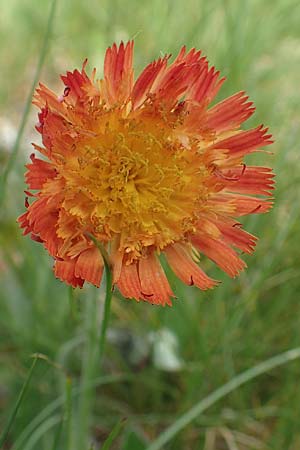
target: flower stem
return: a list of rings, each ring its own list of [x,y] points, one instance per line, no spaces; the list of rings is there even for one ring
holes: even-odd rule
[[[112,273],[109,258],[107,251],[103,245],[91,234],[87,232],[87,235],[94,243],[99,250],[103,259],[104,263],[106,280],[106,292],[104,308],[104,312],[101,327],[99,347],[99,358],[101,362],[104,351],[106,336],[107,328],[109,320],[112,294]]]
[[[111,303],[112,293],[112,273],[108,261],[104,258],[105,271],[106,279],[106,294],[105,299],[104,310],[101,327],[100,335],[99,350],[99,355],[100,363],[102,366],[102,359],[104,352],[106,338],[106,334],[109,320],[110,316]]]
[[[105,283],[106,283],[104,307],[101,322],[100,333],[99,330],[99,324],[97,318],[98,300],[93,296],[86,305],[86,317],[85,321],[86,339],[86,344],[82,366],[82,374],[81,383],[82,395],[79,402],[79,412],[78,419],[79,434],[77,442],[79,450],[83,448],[88,448],[88,437],[90,421],[92,413],[94,396],[91,387],[91,381],[94,377],[98,366],[98,376],[102,369],[102,361],[105,347],[105,343],[109,319],[112,294],[112,274],[107,255],[101,245],[94,238],[93,240],[100,251],[104,260],[105,272]]]

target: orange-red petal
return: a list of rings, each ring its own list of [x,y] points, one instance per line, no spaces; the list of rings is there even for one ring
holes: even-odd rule
[[[120,251],[119,248],[119,239],[116,238],[111,244],[111,253],[110,255],[113,274],[113,284],[116,284],[119,280],[123,264],[123,262],[124,252]]]
[[[29,189],[37,190],[42,188],[44,184],[50,179],[52,179],[56,176],[57,172],[54,166],[50,163],[32,156],[32,163],[25,166],[29,170],[25,175],[25,179]]]
[[[139,76],[134,84],[131,96],[133,107],[136,108],[144,102],[151,90],[152,86],[156,80],[165,69],[166,68],[168,57],[163,57],[165,58],[160,58],[156,61],[152,62],[147,66]]]
[[[256,244],[257,238],[251,234],[247,232],[241,228],[241,224],[231,219],[223,217],[220,217],[213,222],[217,227],[221,233],[222,239],[228,244],[238,248],[245,253],[251,254],[254,250]]]
[[[268,212],[272,207],[274,203],[270,200],[265,200],[265,199],[246,196],[235,194],[228,194],[224,193],[223,195],[226,200],[234,205],[235,210],[234,215],[238,217],[250,214],[260,214]]]
[[[102,85],[102,95],[108,104],[112,105],[116,103],[121,103],[127,100],[131,94],[133,82],[133,71],[132,67],[133,55],[133,41],[129,41],[125,47],[123,41],[118,48],[115,44],[107,49],[104,64],[104,79]]]
[[[212,279],[205,274],[202,270],[193,260],[190,254],[189,248],[182,244],[175,244],[171,245],[164,249],[164,253],[171,268],[178,278],[182,280],[185,284],[190,285],[194,285],[198,287],[203,290],[206,290],[215,286],[218,282]]]
[[[172,106],[181,96],[185,95],[187,100],[192,100],[194,99],[192,91],[193,87],[207,66],[206,58],[201,57],[201,51],[197,51],[193,48],[185,55],[186,49],[187,48],[183,47],[182,48],[174,62],[168,67],[165,66],[163,71],[161,72],[161,76],[157,79],[151,90],[164,105]]]
[[[71,101],[74,105],[80,98],[86,97],[88,87],[92,84],[91,80],[88,76],[85,71],[85,67],[87,62],[87,59],[83,65],[81,72],[76,69],[72,72],[67,71],[66,75],[62,75],[61,78],[66,87],[64,94],[59,100],[61,103],[63,99],[67,99],[67,103]]]
[[[78,256],[74,271],[75,277],[83,279],[93,284],[99,288],[101,282],[103,271],[103,260],[99,250],[97,247],[93,246],[84,251]]]
[[[200,72],[197,80],[191,88],[188,93],[187,97],[187,101],[190,100],[195,101],[199,103],[205,102],[206,104],[210,103],[217,94],[220,88],[225,80],[225,78],[218,79],[220,72],[216,71],[214,67],[209,68],[207,63],[205,64],[203,63],[201,72]]]
[[[215,106],[208,110],[206,120],[206,126],[218,132],[236,128],[237,127],[251,116],[256,109],[252,106],[252,102],[247,102],[248,98],[244,92],[240,92],[216,104]]]
[[[84,280],[75,276],[75,273],[76,259],[72,259],[72,260],[63,261],[57,260],[55,261],[54,270],[55,276],[73,287],[82,287],[84,283]]]
[[[152,252],[146,258],[142,258],[139,262],[139,276],[141,285],[142,293],[142,298],[147,301],[154,304],[164,305],[168,304],[170,306],[172,305],[170,297],[174,295],[171,289],[165,274],[154,252]]]
[[[18,217],[17,221],[22,229],[23,229],[23,235],[26,235],[32,231],[28,218],[28,211],[22,214],[22,215]]]
[[[242,270],[246,267],[246,263],[238,257],[235,251],[231,248],[224,242],[220,240],[212,238],[208,236],[200,234],[198,234],[192,237],[192,242],[195,247],[218,265],[222,270],[226,272],[229,276],[234,277]]]
[[[271,134],[267,134],[268,132],[268,128],[264,128],[262,124],[258,127],[250,130],[244,131],[240,131],[232,136],[225,139],[219,140],[215,143],[207,148],[207,152],[209,152],[213,149],[228,149],[228,157],[236,159],[255,151],[260,147],[269,145],[273,143],[271,139]]]
[[[269,195],[274,187],[274,174],[272,173],[272,169],[264,167],[254,166],[248,166],[244,169],[239,167],[235,167],[225,171],[222,173],[227,180],[225,184],[226,190],[234,192],[238,192],[244,194]]]
[[[121,293],[125,298],[133,298],[137,300],[142,299],[142,290],[140,281],[138,273],[137,263],[136,261],[130,264],[123,264],[121,270],[118,281],[117,282],[117,286]]]

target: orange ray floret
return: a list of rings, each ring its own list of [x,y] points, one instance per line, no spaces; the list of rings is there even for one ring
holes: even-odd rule
[[[174,296],[170,287],[168,281],[164,272],[154,252],[151,252],[147,258],[141,258],[139,262],[139,276],[141,284],[141,294],[142,298],[149,301],[154,304],[159,304],[163,305],[167,304],[171,305],[170,297]]]
[[[174,296],[159,258],[162,253],[174,273],[185,283],[205,290],[213,287],[218,283],[206,275],[199,265],[199,258],[204,254],[232,277],[236,276],[246,265],[237,252],[252,253],[257,239],[242,229],[236,217],[267,212],[272,205],[269,197],[273,187],[273,174],[270,168],[245,165],[244,156],[272,143],[271,136],[263,126],[244,131],[240,127],[253,113],[255,109],[244,92],[239,92],[211,107],[211,103],[225,80],[195,48],[188,52],[184,46],[171,64],[169,54],[150,63],[135,81],[133,67],[133,41],[108,48],[105,55],[103,80],[96,80],[96,69],[88,76],[85,60],[82,68],[61,76],[64,86],[61,95],[57,95],[41,83],[36,91],[33,102],[40,110],[36,127],[42,137],[43,147],[34,145],[35,151],[43,155],[43,160],[33,154],[25,177],[28,188],[25,204],[26,211],[18,220],[24,234],[30,234],[32,239],[43,244],[55,261],[54,270],[56,276],[74,287],[82,287],[85,281],[100,286],[104,265],[101,253],[90,238],[91,234],[107,251],[113,271],[113,282],[124,296],[158,305],[170,305]]]
[[[206,125],[208,128],[220,133],[220,132],[234,129],[237,127],[251,116],[256,109],[252,106],[252,102],[248,102],[248,97],[242,91],[232,96],[219,103],[210,109],[208,111],[206,117]]]
[[[201,289],[204,290],[214,287],[217,283],[216,281],[208,277],[195,262],[192,257],[187,246],[179,243],[168,246],[165,250],[165,254],[168,262],[170,266],[176,275],[185,283],[191,285],[195,285]]]
[[[142,288],[138,273],[138,261],[133,261],[130,265],[123,264],[122,266],[120,275],[118,281],[118,287],[120,291],[125,298],[135,298],[137,301],[143,298]]]

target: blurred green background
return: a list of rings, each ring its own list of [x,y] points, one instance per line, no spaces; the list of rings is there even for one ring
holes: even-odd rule
[[[300,345],[300,273],[299,220],[300,170],[299,149],[300,135],[299,90],[300,56],[300,4],[298,0],[152,0],[58,0],[49,47],[40,79],[59,94],[63,90],[58,75],[79,66],[87,56],[90,70],[95,66],[100,77],[105,48],[113,42],[135,38],[135,70],[136,76],[146,63],[164,53],[176,54],[182,45],[199,48],[227,79],[218,98],[223,98],[239,90],[246,90],[258,110],[245,126],[249,127],[263,123],[269,126],[276,142],[272,147],[273,155],[259,154],[248,161],[274,166],[276,174],[275,206],[271,213],[245,221],[246,229],[260,237],[255,255],[245,258],[250,268],[237,279],[231,280],[207,262],[209,274],[223,280],[222,285],[211,292],[202,292],[192,287],[185,287],[171,276],[171,283],[178,297],[172,308],[163,309],[122,299],[114,292],[111,320],[102,373],[98,367],[97,346],[103,291],[89,288],[74,292],[57,280],[51,270],[52,262],[41,245],[22,237],[15,220],[24,210],[24,166],[32,150],[30,142],[40,142],[34,127],[38,112],[31,109],[13,168],[7,180],[4,201],[0,211],[0,431],[5,424],[32,363],[31,354],[42,353],[44,359],[39,360],[27,392],[4,448],[16,450],[98,450],[116,423],[123,418],[127,419],[112,449],[142,450],[181,414],[238,373],[278,353]],[[181,450],[300,450],[300,364],[297,360],[249,382],[216,404],[182,430],[164,449]],[[48,0],[10,0],[2,3],[0,22],[0,159],[2,175],[10,158],[40,54],[51,4]],[[95,390],[87,390],[87,377],[93,378]]]

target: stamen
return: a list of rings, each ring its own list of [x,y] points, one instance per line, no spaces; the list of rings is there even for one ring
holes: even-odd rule
[[[252,214],[256,213],[260,208],[261,210],[262,205],[261,204],[259,205],[254,209],[247,214]]]
[[[66,86],[64,90],[63,97],[66,98],[69,94],[71,90],[72,89],[68,86]]]
[[[35,195],[29,191],[28,190],[24,190],[24,194],[25,193],[27,197],[34,197]]]
[[[234,227],[241,228],[242,226],[242,224],[238,222],[235,223],[231,226]]]
[[[215,165],[213,172],[216,176],[223,179],[227,181],[239,181],[243,175],[246,169],[246,164],[242,164],[243,167],[242,168],[241,174],[238,176],[234,176],[232,177],[224,175]]]
[[[143,296],[149,298],[150,298],[154,296],[153,292],[152,294],[147,294],[141,291],[140,291],[142,295]]]

